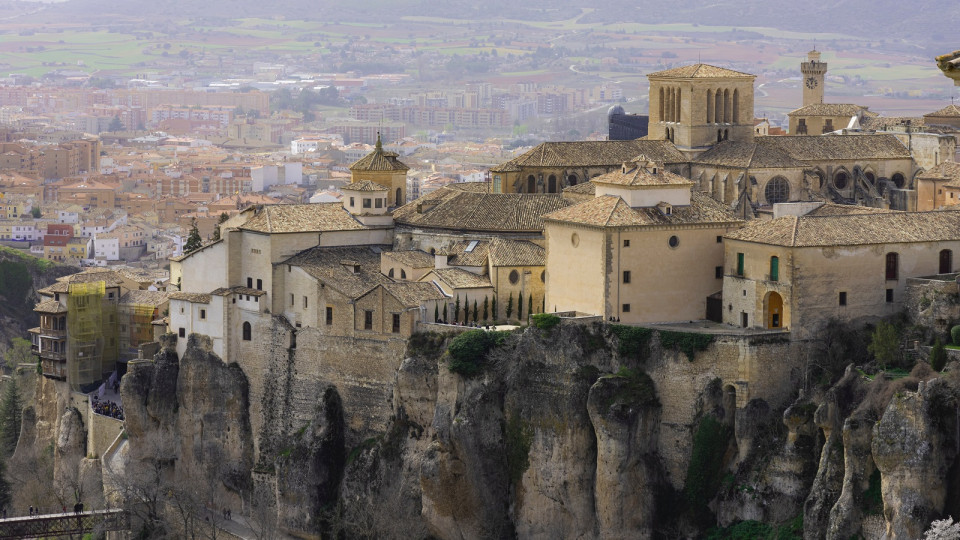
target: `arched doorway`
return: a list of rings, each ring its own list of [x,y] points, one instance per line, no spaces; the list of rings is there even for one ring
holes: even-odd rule
[[[943,274],[952,273],[952,250],[945,249],[940,251],[939,258],[939,273]]]
[[[536,191],[536,180],[534,176],[530,175],[527,180],[527,193],[535,193]]]
[[[548,178],[548,193],[557,193],[557,179],[555,175],[550,175]]]
[[[765,320],[767,329],[775,329],[783,327],[783,318],[784,313],[782,297],[777,292],[769,292],[765,301]]]

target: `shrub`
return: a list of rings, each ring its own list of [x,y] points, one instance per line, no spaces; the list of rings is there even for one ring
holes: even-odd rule
[[[952,344],[960,346],[960,325],[952,327],[950,331],[951,338]]]
[[[891,323],[884,321],[880,321],[877,326],[871,337],[871,342],[867,349],[873,355],[883,369],[895,365],[899,355],[900,336],[896,327]]]
[[[560,323],[561,321],[560,317],[550,314],[541,313],[532,316],[532,324],[537,328],[544,331],[549,331]]]
[[[707,415],[702,418],[693,439],[691,458],[688,467],[684,490],[684,495],[692,510],[696,513],[701,512],[715,495],[719,486],[722,462],[732,431],[728,426],[724,425],[712,416]]]
[[[621,356],[631,358],[644,359],[648,350],[648,345],[653,332],[649,329],[645,328],[622,325],[610,325],[610,331],[618,337],[619,343],[618,351]]]
[[[943,370],[947,361],[947,354],[944,346],[941,342],[938,337],[931,351],[929,358],[930,366],[934,371],[939,372]],[[956,328],[960,328],[960,327],[953,327]]]
[[[695,359],[696,352],[705,350],[712,343],[714,336],[709,334],[667,331],[660,331],[660,338],[661,344],[664,348],[678,350],[684,352],[691,362]]]
[[[519,482],[523,474],[529,467],[529,453],[533,438],[532,429],[515,414],[510,416],[506,424],[505,439],[506,458],[509,478],[514,483]]]
[[[484,363],[490,350],[503,344],[511,332],[494,332],[477,329],[462,333],[452,340],[447,350],[450,356],[448,367],[451,372],[457,373],[465,377],[471,377],[481,372]]]

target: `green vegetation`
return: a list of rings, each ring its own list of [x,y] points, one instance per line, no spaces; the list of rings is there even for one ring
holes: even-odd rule
[[[561,323],[561,318],[555,315],[542,313],[541,314],[532,315],[532,325],[541,330],[548,332]]]
[[[503,344],[511,332],[489,331],[477,329],[462,333],[453,339],[447,349],[450,356],[448,367],[450,371],[466,377],[471,377],[480,373],[490,351],[494,348]]]
[[[608,411],[617,406],[646,405],[650,406],[659,405],[655,384],[647,373],[623,367],[614,374],[603,377],[604,379],[611,378],[620,379],[621,384],[616,391],[605,397],[601,407],[603,411]]]
[[[953,326],[950,330],[951,341],[953,345],[960,346],[960,325],[956,325],[958,326]]]
[[[863,512],[868,515],[881,515],[883,512],[883,502],[881,488],[881,474],[878,468],[874,470],[870,477],[867,490],[862,493],[861,503]]]
[[[511,482],[515,483],[519,482],[523,474],[529,467],[529,453],[533,438],[533,430],[516,414],[511,414],[508,419],[505,428],[505,446],[508,474]]]
[[[187,240],[184,245],[183,249],[184,253],[189,253],[195,251],[201,247],[202,247],[202,241],[197,224],[196,219],[193,219],[191,228]]]
[[[713,342],[714,336],[710,334],[668,331],[659,331],[661,345],[665,349],[672,349],[681,351],[685,353],[691,362],[695,359],[696,352],[706,350],[709,345]]]
[[[4,353],[4,360],[8,369],[12,371],[20,364],[33,363],[34,359],[31,349],[31,342],[23,338],[16,337],[11,340],[11,346]]]
[[[637,359],[642,361],[647,357],[649,352],[648,345],[653,334],[652,330],[645,328],[622,325],[609,325],[611,333],[618,337],[619,343],[618,353],[625,358]]]
[[[407,357],[420,356],[431,358],[439,357],[442,353],[445,340],[445,336],[436,332],[418,332],[411,335],[407,342],[407,349],[406,353]]]
[[[714,497],[720,484],[720,475],[724,457],[732,434],[732,429],[720,422],[712,416],[708,415],[702,418],[694,436],[691,458],[688,466],[684,490],[685,499],[693,513],[702,515],[708,512],[707,505]]]
[[[938,337],[930,353],[929,362],[932,369],[937,372],[941,372],[945,367],[947,360],[947,354],[944,346]],[[954,329],[960,328],[960,327],[954,327]]]
[[[5,298],[9,305],[16,306],[21,306],[25,304],[28,295],[31,289],[33,281],[27,266],[22,262],[8,260],[4,260],[0,262],[0,295]]]
[[[345,466],[349,465],[358,458],[363,451],[374,447],[379,442],[379,438],[373,437],[374,438],[369,438],[363,441],[358,445],[351,449],[346,459]],[[291,449],[287,449],[280,453],[283,457],[287,457],[290,455]]]
[[[22,399],[19,391],[16,374],[9,379],[0,402],[0,453],[3,458],[10,456],[16,448],[17,443],[20,433],[22,409]]]
[[[899,357],[899,352],[900,338],[898,329],[891,323],[884,321],[880,321],[871,336],[871,342],[867,349],[874,357],[883,369],[890,365],[896,364]]]
[[[801,540],[803,536],[803,517],[800,515],[783,525],[777,527],[753,520],[739,522],[726,528],[713,528],[708,533],[706,540]]]

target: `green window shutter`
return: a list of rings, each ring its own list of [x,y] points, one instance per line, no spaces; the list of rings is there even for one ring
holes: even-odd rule
[[[743,276],[744,272],[744,253],[737,253],[737,275]]]
[[[772,256],[770,262],[770,279],[773,281],[778,281],[779,277],[779,260],[777,256]]]

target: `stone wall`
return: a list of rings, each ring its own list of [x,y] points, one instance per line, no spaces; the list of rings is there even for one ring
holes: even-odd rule
[[[116,439],[119,434],[123,431],[123,421],[98,414],[88,411],[87,418],[85,423],[88,429],[87,438],[87,455],[99,458],[103,456]]]

